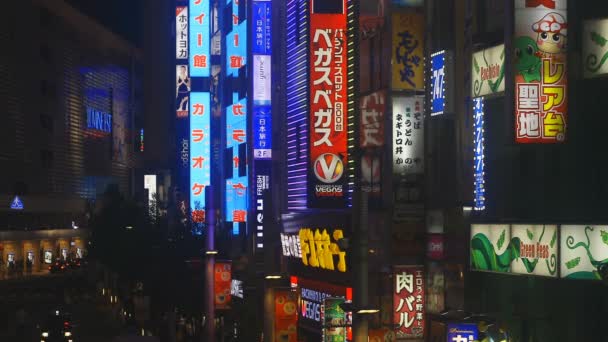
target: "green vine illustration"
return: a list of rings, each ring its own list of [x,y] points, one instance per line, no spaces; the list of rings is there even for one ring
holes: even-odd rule
[[[484,233],[478,233],[471,239],[471,255],[472,267],[476,269],[483,270],[503,272],[509,272],[512,262],[517,259],[521,259],[527,273],[533,273],[540,259],[536,258],[532,261],[527,258],[520,257],[520,249],[521,241],[517,236],[511,239],[507,248],[501,255],[497,254],[491,242]],[[554,252],[545,262],[550,275],[555,275],[557,268],[557,257]],[[504,230],[496,243],[497,249],[501,249],[504,242],[505,234]],[[555,231],[550,244],[552,248],[557,237],[557,232]],[[538,241],[542,241],[545,233],[544,225]],[[533,236],[532,232],[527,230],[528,237],[532,240]]]
[[[601,265],[608,264],[608,258],[601,260],[596,260],[591,252],[591,241],[589,237],[589,232],[593,232],[594,228],[590,226],[586,226],[584,231],[586,239],[586,243],[583,241],[576,243],[573,236],[568,236],[566,240],[566,245],[568,249],[573,250],[582,247],[585,251],[591,265],[597,269]],[[595,271],[583,271],[575,272],[567,276],[568,278],[591,279],[600,279],[599,274]],[[565,262],[566,268],[570,270],[578,266],[580,262],[580,256]],[[608,232],[600,231],[601,237],[604,244],[608,245]]]
[[[598,59],[597,55],[593,54],[589,54],[586,59],[586,69],[591,72],[595,73],[601,68],[608,58],[608,50],[602,57],[598,64]],[[607,39],[595,32],[591,32],[591,41],[598,46],[603,47],[606,45]]]
[[[497,80],[493,83],[491,80],[487,80],[489,86],[492,93],[496,93],[499,87],[503,80],[505,71],[504,68],[505,68],[504,63],[502,63]],[[477,97],[480,93],[483,86],[484,81],[475,80],[473,87],[474,96]],[[473,57],[473,63],[476,73],[480,74],[480,68],[477,60]],[[485,50],[482,55],[485,65],[488,66],[489,64],[485,55]],[[504,61],[504,49],[500,56],[501,61],[505,62]]]

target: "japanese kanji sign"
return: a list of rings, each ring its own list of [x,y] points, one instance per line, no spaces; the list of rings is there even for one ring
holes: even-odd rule
[[[211,38],[210,33],[210,23],[211,21],[209,7],[210,0],[190,0],[190,7],[189,5],[190,17],[189,23],[190,31],[189,37],[190,43],[189,61],[190,71],[191,77],[206,77],[210,76],[210,42]]]
[[[589,20],[584,22],[583,33],[583,45],[582,43],[583,52],[584,74],[586,78],[607,74],[608,70],[608,19],[601,19],[597,20]]]
[[[231,25],[226,25],[225,29],[227,33],[225,37],[226,45],[226,62],[227,74],[236,77],[238,77],[241,68],[247,64],[247,20],[246,15],[247,11],[240,11],[239,8],[246,7],[246,1],[240,0],[233,0],[229,2],[232,4],[231,18]]]
[[[272,54],[272,1],[261,1],[253,0],[252,7],[253,18],[252,22],[253,30],[252,52],[255,54],[268,55]]]
[[[371,147],[379,147],[384,146],[384,120],[386,91],[379,91],[362,97],[361,99],[360,138],[360,145],[362,148]]]
[[[424,173],[424,134],[423,97],[409,97],[395,96],[393,99],[393,118],[392,122],[393,130],[393,173],[397,175],[420,174]]]
[[[422,266],[396,266],[393,280],[394,284],[393,289],[393,303],[394,307],[393,322],[397,326],[396,331],[397,338],[409,338],[424,339],[425,310],[425,281],[424,270]]]
[[[485,195],[486,191],[485,186],[485,142],[484,138],[485,134],[484,127],[485,122],[484,117],[484,103],[483,98],[475,98],[473,101],[473,127],[474,145],[473,143],[474,153],[473,167],[474,173],[474,210],[485,210]]]
[[[309,116],[310,126],[310,142],[309,189],[308,207],[339,208],[346,206],[347,125],[347,63],[346,0],[344,0],[341,13],[314,13],[311,5],[310,31],[310,112]]]
[[[440,51],[431,55],[430,72],[431,88],[430,86],[431,100],[430,108],[431,112],[431,116],[443,114],[446,110],[448,98],[447,92],[446,79],[450,77],[447,65],[447,61],[446,59],[448,54],[444,51]]]
[[[192,92],[190,95],[190,163],[190,196],[192,215],[192,222],[197,223],[205,223],[205,203],[205,189],[210,183],[210,161],[211,157],[210,120],[210,94],[207,92]]]
[[[448,324],[447,331],[447,342],[469,342],[478,341],[479,336],[478,328],[476,324]]]
[[[188,59],[188,6],[176,6],[176,15],[175,19],[176,29],[176,59]]]
[[[346,272],[347,268],[346,259],[346,252],[341,250],[336,242],[345,237],[342,229],[334,229],[328,233],[327,229],[315,229],[303,228],[299,230],[299,238],[301,250],[302,263],[307,266],[324,269],[332,271]]]
[[[516,143],[558,143],[565,141],[567,124],[567,58],[566,54],[568,25],[567,21],[566,0],[529,1],[517,0],[515,4],[515,37],[514,41],[515,67],[515,115]]]
[[[392,14],[392,54],[391,59],[392,63],[392,88],[396,90],[424,90],[424,14],[413,11],[407,12],[397,12]]]

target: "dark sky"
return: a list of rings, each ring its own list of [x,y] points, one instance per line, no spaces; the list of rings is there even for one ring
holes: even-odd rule
[[[115,33],[123,37],[139,47],[142,46],[142,19],[143,9],[141,5],[144,0],[64,0],[69,4],[101,23]]]

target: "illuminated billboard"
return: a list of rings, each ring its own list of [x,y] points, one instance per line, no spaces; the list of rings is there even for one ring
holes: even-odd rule
[[[235,77],[239,77],[239,71],[247,62],[247,23],[246,16],[240,16],[239,7],[246,7],[246,2],[237,0],[230,1],[232,9],[231,11],[231,26],[224,29],[228,32],[225,37],[226,45],[226,64],[227,74]],[[246,11],[241,12],[246,14]]]
[[[176,15],[175,19],[176,29],[176,59],[188,59],[188,6],[176,6]]]
[[[393,13],[391,18],[392,22],[392,88],[396,90],[424,90],[424,14],[412,11]]]
[[[505,57],[504,44],[486,49],[473,53],[472,72],[472,79],[473,83],[472,90],[472,96],[475,97],[499,93],[504,91],[505,79],[504,75],[505,71]]]
[[[346,206],[347,194],[347,131],[347,47],[346,0],[329,2],[313,1],[310,7],[310,71],[309,124],[310,128],[309,143],[309,187],[308,208],[342,208]]]
[[[396,326],[396,334],[398,339],[423,339],[424,335],[425,316],[426,290],[424,271],[423,266],[396,266],[394,271],[393,282],[393,303],[394,307],[393,322]]]
[[[209,1],[195,0],[190,0],[189,15],[190,37],[190,50],[189,55],[190,75],[193,77],[206,77],[210,76],[210,16],[210,12]]]
[[[473,143],[474,153],[473,167],[474,173],[474,204],[473,209],[478,211],[485,210],[486,205],[485,172],[485,122],[484,103],[483,98],[475,98],[473,101],[473,127],[474,145]]]
[[[561,277],[571,279],[579,279],[602,280],[598,270],[600,267],[608,265],[608,226],[590,225],[561,225],[561,238],[560,259]]]
[[[238,93],[233,93],[233,98],[234,104],[230,105],[226,108],[226,120],[227,142],[226,146],[232,167],[225,171],[226,175],[226,195],[225,199],[226,211],[226,221],[233,223],[233,234],[238,236],[240,229],[240,224],[246,224],[249,193],[249,184],[247,172],[247,155],[246,151],[247,133],[247,106],[246,99],[238,100]]]
[[[424,132],[423,97],[411,97],[395,96],[392,101],[393,113],[393,173],[402,176],[414,174],[420,174],[424,173]]]
[[[566,0],[538,1],[529,1],[517,0],[515,4],[515,35],[514,42],[515,64],[515,113],[516,143],[558,143],[565,141],[567,124],[567,37],[568,29],[566,5]]]
[[[582,43],[584,70],[584,76],[587,78],[594,77],[600,75],[604,75],[608,73],[608,63],[606,63],[608,59],[608,19],[601,19],[597,20],[588,20],[584,22],[583,30]]]
[[[191,82],[190,78],[188,74],[188,65],[176,65],[176,96],[175,100],[176,118],[188,118],[189,100],[189,94],[191,90]]]
[[[440,51],[431,55],[430,68],[430,78],[431,84],[430,88],[431,96],[431,116],[439,115],[448,111],[447,103],[449,99],[449,95],[448,91],[450,88],[446,81],[452,76],[448,67],[449,59],[449,54],[445,51]]]
[[[190,104],[190,185],[191,187],[190,196],[192,215],[192,221],[195,223],[205,223],[206,197],[205,192],[205,188],[210,185],[210,180],[211,142],[210,135],[211,131],[210,127],[211,123],[210,118],[210,94],[207,92],[192,92]]]
[[[231,263],[227,262],[216,262],[214,266],[214,293],[215,309],[227,309],[230,307],[231,297],[231,288],[232,278],[231,267]]]

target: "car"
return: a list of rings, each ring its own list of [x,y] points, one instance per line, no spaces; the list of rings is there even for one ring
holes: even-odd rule
[[[48,268],[49,269],[51,273],[58,273],[66,271],[67,267],[66,263],[65,262],[60,260],[57,260],[51,264]]]
[[[40,338],[40,342],[73,342],[72,322],[70,314],[59,309],[55,309],[52,313],[49,314],[45,322],[41,325]]]

